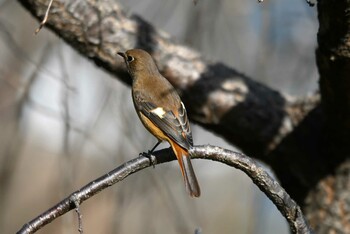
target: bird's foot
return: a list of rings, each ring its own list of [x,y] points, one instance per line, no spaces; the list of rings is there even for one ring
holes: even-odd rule
[[[156,157],[153,155],[152,154],[153,152],[149,150],[148,152],[144,152],[140,153],[140,156],[143,156],[149,159],[150,163],[153,167],[154,169],[156,164],[157,164]]]

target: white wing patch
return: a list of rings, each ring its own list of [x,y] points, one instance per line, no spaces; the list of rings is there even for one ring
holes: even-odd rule
[[[162,107],[158,107],[150,111],[151,113],[155,114],[162,119],[166,113]]]
[[[182,109],[182,113],[179,113],[180,116],[184,116],[185,112],[185,110],[186,110],[184,105],[182,101],[181,103]]]

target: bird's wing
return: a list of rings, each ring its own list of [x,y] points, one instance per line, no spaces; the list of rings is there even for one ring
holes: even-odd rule
[[[139,111],[148,118],[160,129],[170,138],[183,148],[188,149],[193,145],[191,132],[185,108],[182,102],[178,110],[178,116],[176,116],[172,110],[168,110],[164,107],[158,106],[151,102],[146,101],[141,97],[140,93],[134,93],[136,101],[136,105]]]
[[[186,109],[182,101],[181,104],[181,105],[178,110],[178,119],[181,125],[183,131],[190,146],[193,146],[193,141],[192,134],[190,126],[189,121],[187,114]]]

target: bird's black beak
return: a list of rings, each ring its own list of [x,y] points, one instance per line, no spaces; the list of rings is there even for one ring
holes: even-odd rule
[[[125,61],[127,56],[124,52],[123,52],[118,52],[117,54],[124,58]]]

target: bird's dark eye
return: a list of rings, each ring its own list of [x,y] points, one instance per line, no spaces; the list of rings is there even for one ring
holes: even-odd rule
[[[127,56],[127,60],[128,62],[132,62],[134,59],[135,58],[131,56]]]

